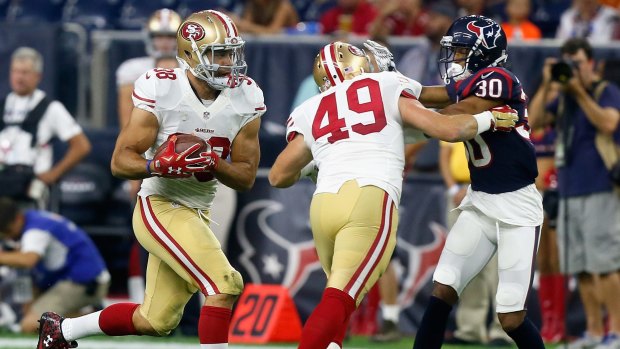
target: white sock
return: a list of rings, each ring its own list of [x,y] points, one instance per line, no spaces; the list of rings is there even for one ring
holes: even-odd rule
[[[201,349],[228,349],[228,343],[219,343],[217,344],[200,344]]]
[[[328,345],[327,349],[341,349],[341,348],[337,343],[333,342],[332,342]]]
[[[382,311],[382,315],[384,320],[389,320],[397,324],[399,320],[400,306],[396,304],[397,305],[387,305],[383,304],[381,307]]]
[[[128,295],[131,302],[138,304],[142,304],[144,300],[145,286],[145,279],[141,276],[133,276],[128,278]]]
[[[66,318],[62,323],[61,329],[64,339],[69,342],[81,338],[94,335],[104,334],[99,325],[99,319],[101,311],[93,313],[76,318]]]

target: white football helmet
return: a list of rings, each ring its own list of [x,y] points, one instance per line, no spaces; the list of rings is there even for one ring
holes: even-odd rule
[[[207,10],[191,14],[181,25],[177,34],[177,43],[178,49],[177,58],[182,66],[189,70],[195,76],[205,81],[213,88],[219,90],[239,86],[245,77],[247,65],[244,59],[243,50],[245,42],[239,35],[238,29],[232,20],[225,14],[214,10]],[[232,65],[226,66],[213,63],[217,51],[229,51],[232,57]],[[228,74],[222,75],[221,70],[228,70]]]

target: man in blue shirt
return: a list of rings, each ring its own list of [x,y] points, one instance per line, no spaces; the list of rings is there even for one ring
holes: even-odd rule
[[[21,321],[21,332],[32,333],[37,330],[37,321],[42,312],[52,310],[61,314],[73,313],[88,305],[100,305],[108,290],[110,277],[100,253],[86,233],[64,217],[46,211],[28,210],[22,211],[12,199],[0,196],[0,238],[18,240],[20,247],[18,251],[0,251],[0,265],[30,269],[32,273],[34,285],[40,292]]]
[[[558,188],[561,199],[558,220],[558,241],[561,265],[564,273],[577,275],[580,295],[588,321],[585,335],[570,347],[575,348],[620,348],[620,301],[617,296],[620,291],[620,197],[614,192],[609,173],[595,144],[596,134],[612,136],[617,144],[620,139],[618,124],[620,120],[620,91],[616,85],[601,80],[595,73],[591,45],[584,39],[570,39],[561,48],[562,58],[571,66],[572,74],[558,74],[562,71],[552,67],[559,62],[553,58],[547,59],[543,71],[543,81],[539,90],[530,103],[530,124],[535,128],[554,122],[558,133],[556,148],[556,164],[558,168]],[[601,305],[605,308],[610,320],[609,334],[605,336]],[[547,104],[549,91],[555,88],[560,90],[559,96]]]

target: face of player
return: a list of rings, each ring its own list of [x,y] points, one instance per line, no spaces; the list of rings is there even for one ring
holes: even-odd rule
[[[218,76],[225,76],[230,74],[232,65],[234,64],[235,58],[235,51],[231,49],[232,50],[214,50],[212,56],[213,57],[207,57],[212,64],[216,64],[220,66],[215,75]],[[211,56],[211,53],[206,55]]]
[[[12,91],[20,96],[29,96],[37,87],[41,78],[41,73],[37,72],[34,67],[34,63],[28,59],[24,59],[22,60],[15,60],[11,63],[10,72],[10,82]]]
[[[464,68],[469,50],[470,49],[464,48],[455,48],[454,51],[454,61],[462,67]]]
[[[177,40],[175,35],[156,35],[152,37],[153,49],[157,52],[162,55],[175,55],[176,51]]]

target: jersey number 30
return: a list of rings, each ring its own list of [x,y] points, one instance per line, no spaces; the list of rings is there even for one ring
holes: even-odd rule
[[[346,94],[349,110],[359,114],[368,112],[372,112],[374,118],[374,122],[366,124],[362,123],[356,123],[350,126],[351,131],[362,135],[366,135],[371,133],[380,132],[387,124],[379,83],[375,80],[369,79],[364,79],[353,82],[346,91]],[[314,139],[318,139],[326,135],[331,135],[326,139],[330,143],[334,143],[340,140],[349,138],[349,132],[346,128],[346,116],[353,114],[345,113],[345,118],[340,118],[336,96],[335,92],[322,98],[313,121],[312,132]],[[363,89],[367,89],[369,97],[369,101],[363,102],[359,102],[359,92]],[[324,120],[327,116],[327,124],[324,125]]]

